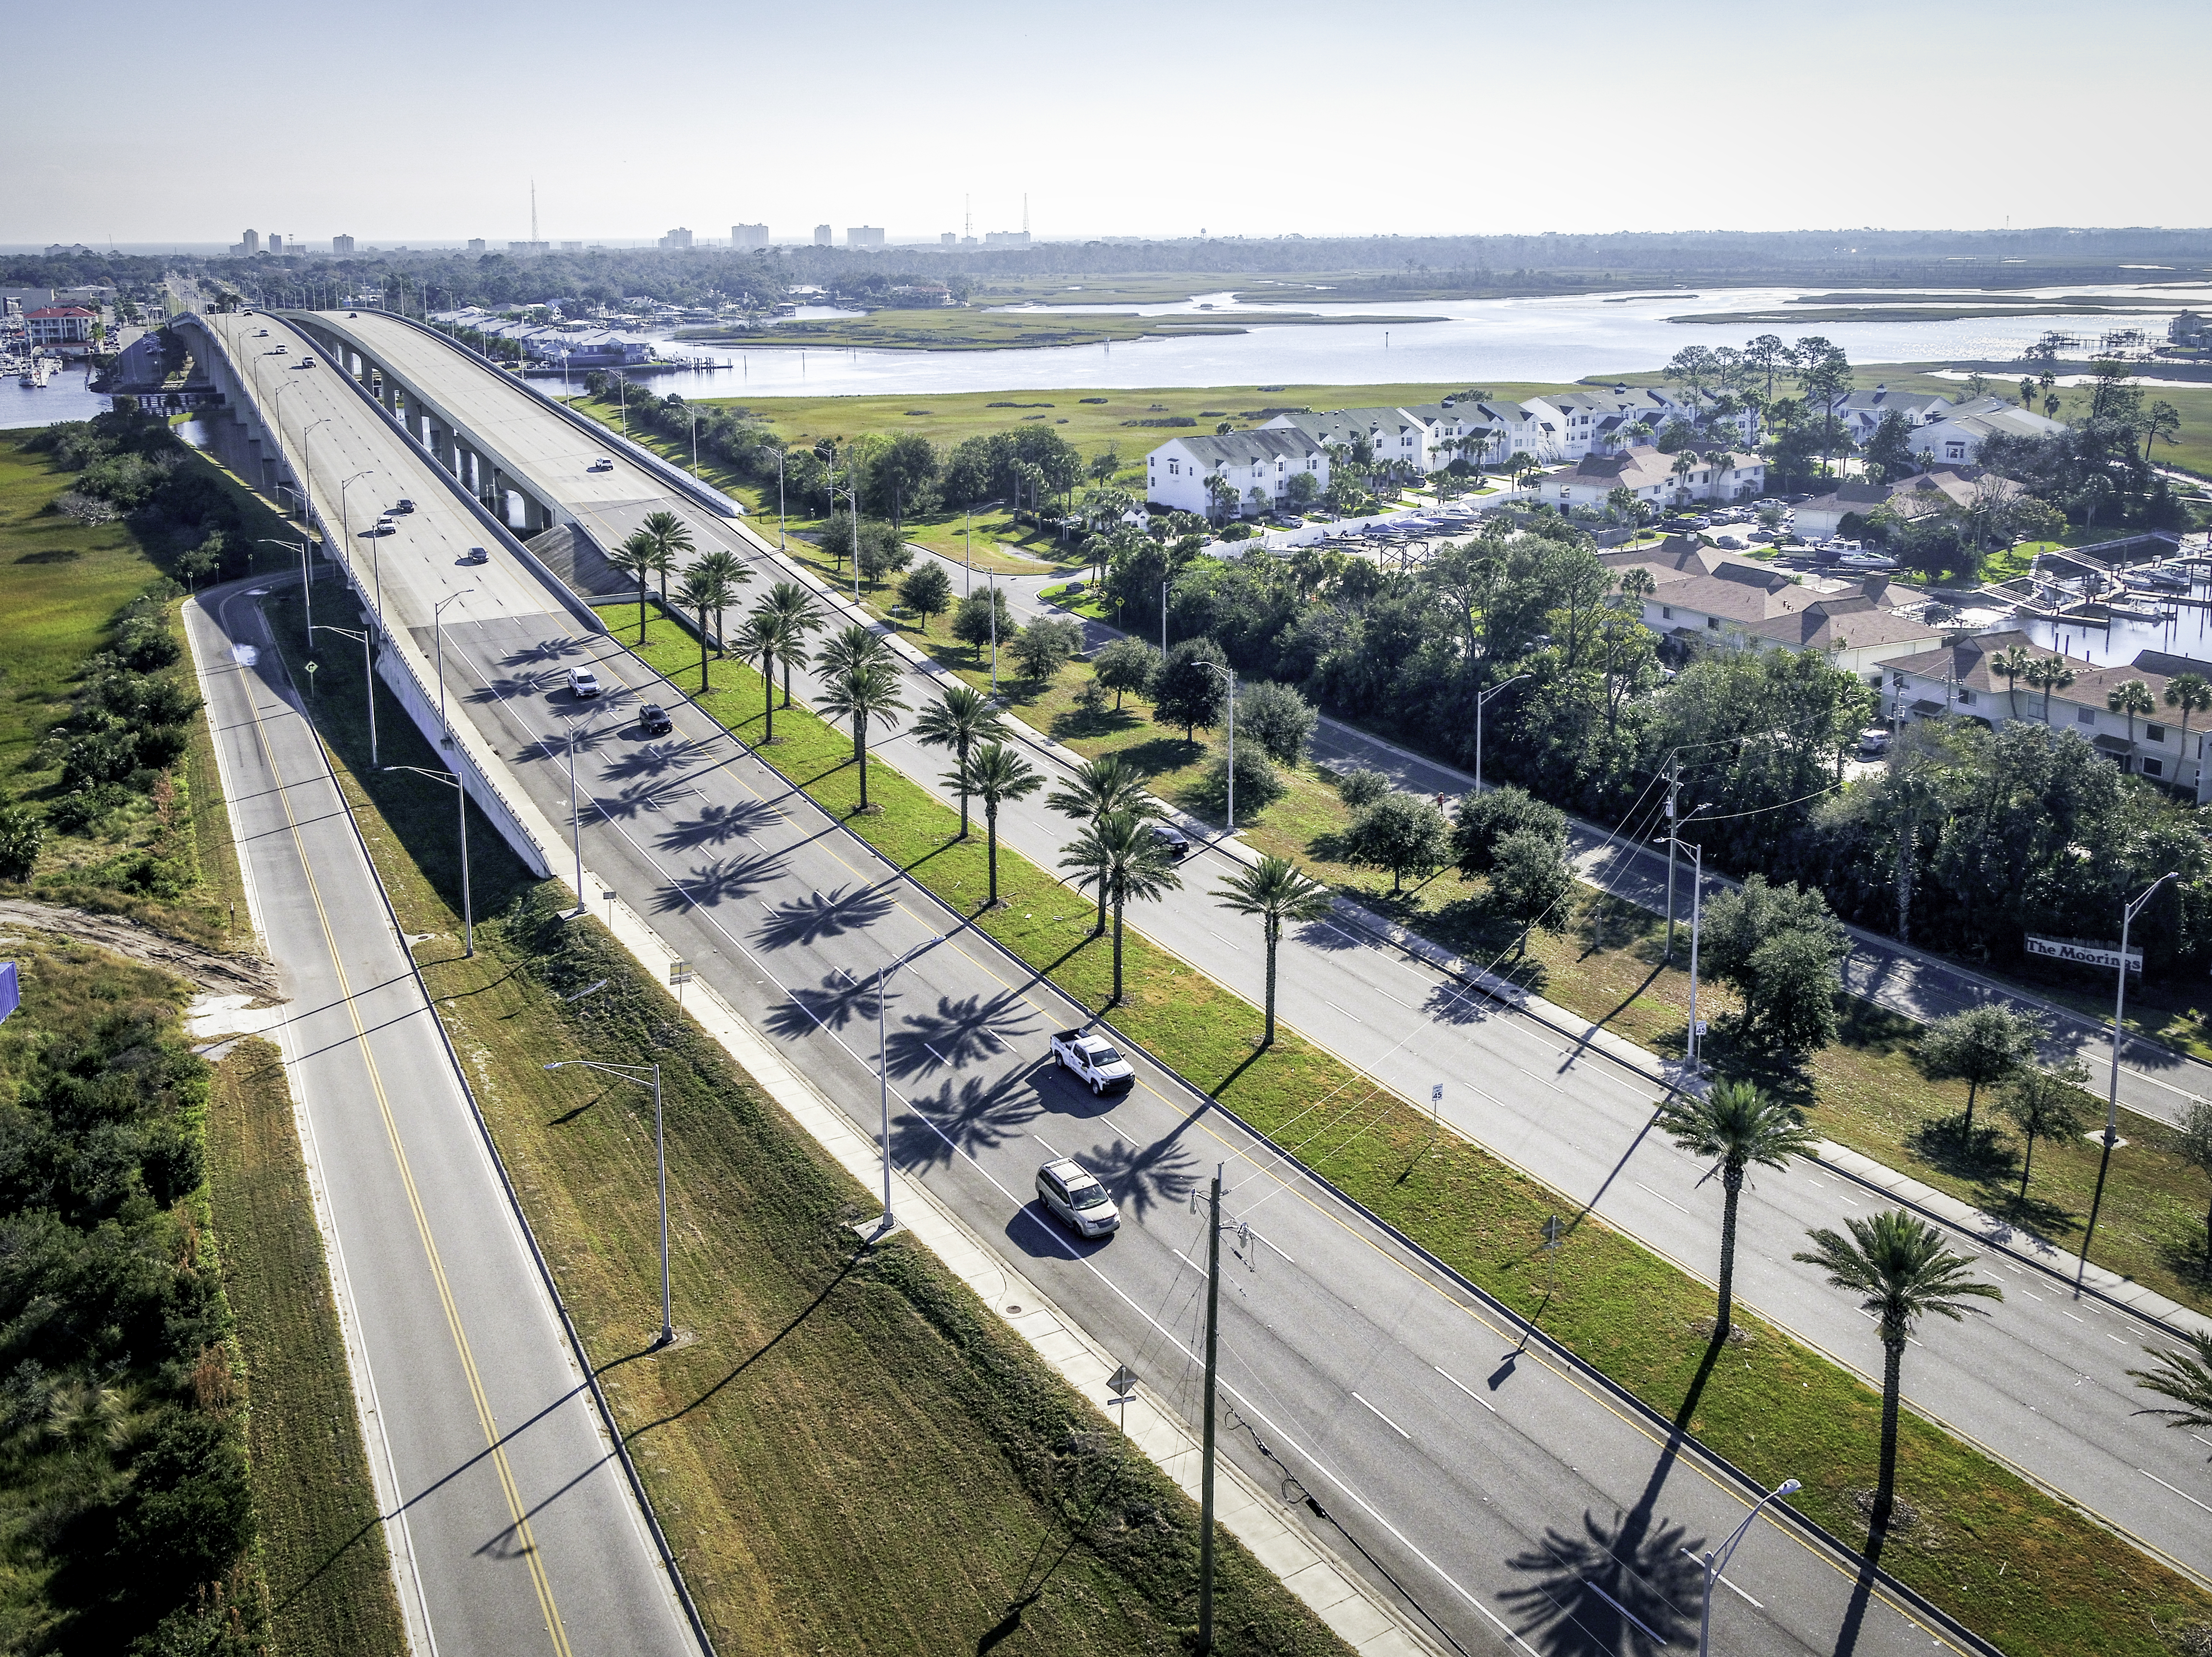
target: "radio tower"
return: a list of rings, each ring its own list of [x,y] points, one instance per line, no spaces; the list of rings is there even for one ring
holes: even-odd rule
[[[963,195],[963,241],[973,242],[972,204],[972,195]]]
[[[1024,191],[1022,229],[1025,240],[1028,235],[1030,228],[1030,218],[1027,196]]]

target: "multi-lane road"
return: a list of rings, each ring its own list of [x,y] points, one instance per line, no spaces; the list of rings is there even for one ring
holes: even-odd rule
[[[416,1654],[641,1652],[672,1657],[696,1650],[492,1162],[432,1012],[258,605],[258,592],[241,582],[211,591],[185,610],[254,914],[289,998],[276,1035],[301,1111],[304,1146],[325,1205],[335,1287],[347,1326],[363,1423],[410,1639]]]
[[[972,1224],[1024,1253],[1083,1323],[1187,1408],[1193,1221],[1183,1199],[1213,1161],[1230,1165],[1233,1211],[1265,1238],[1241,1296],[1227,1373],[1245,1422],[1430,1611],[1478,1635],[1493,1613],[1532,1630],[1566,1617],[1565,1648],[1595,1638],[1626,1591],[1680,1609],[1681,1588],[1635,1547],[1577,1554],[1620,1521],[1648,1539],[1666,1519],[1711,1534],[1735,1502],[1580,1375],[1533,1350],[1508,1364],[1513,1332],[1289,1170],[1255,1165],[1234,1126],[1158,1075],[1105,1114],[1038,1077],[1044,1029],[1073,1012],[978,942],[957,936],[920,956],[896,987],[893,1067],[904,1102],[894,1150]],[[448,680],[467,679],[470,737],[550,821],[564,820],[566,717],[596,715],[582,762],[592,798],[581,830],[587,867],[641,908],[769,1037],[811,1049],[799,1059],[864,1124],[872,1107],[871,974],[951,922],[685,707],[674,739],[646,743],[607,706],[572,708],[553,676],[589,655],[616,685],[647,684],[643,667],[556,610],[555,598],[520,576],[482,586],[446,612]],[[1442,1078],[1457,1125],[1694,1269],[1710,1263],[1717,1204],[1694,1167],[1647,1132],[1656,1089],[1516,1019],[1477,1013],[1448,981],[1347,933],[1316,930],[1288,952],[1284,1007],[1300,1028],[1415,1097]],[[2204,1545],[2170,1439],[2136,1421],[2120,1370],[2147,1332],[2022,1272],[1998,1317],[1916,1353],[1907,1373],[1916,1401],[2200,1569]],[[1743,1290],[1765,1313],[1867,1368],[1874,1343],[1851,1309],[1786,1261],[1805,1228],[1872,1205],[1864,1194],[1803,1173],[1766,1180],[1747,1204]],[[1133,1208],[1136,1223],[1109,1249],[1081,1260],[1048,1239],[1023,1201],[1036,1162],[1054,1150],[1094,1156]],[[1144,915],[1146,929],[1228,984],[1255,992],[1259,951],[1202,893],[1229,865],[1205,852],[1185,873],[1190,892]],[[1768,1596],[1732,1649],[1830,1649],[1843,1614],[1828,1565],[1778,1534],[1763,1552],[1790,1581],[1787,1611]],[[380,549],[390,622],[426,643],[430,605],[454,591],[453,549],[410,522]],[[442,487],[435,463],[356,396],[347,432],[392,487],[420,498]],[[561,420],[517,386],[431,341],[438,397],[477,399],[508,428]],[[1066,826],[1032,809],[1008,819],[1008,841],[1049,865]],[[1921,1641],[1875,1596],[1861,1644]],[[1466,1454],[1469,1423],[1514,1430],[1496,1463]],[[1542,1410],[1522,1418],[1508,1410],[1519,1381],[1548,1375]],[[892,744],[884,756],[927,780],[942,761]],[[764,555],[732,525],[699,524],[702,532]],[[628,501],[666,489],[638,467]]]

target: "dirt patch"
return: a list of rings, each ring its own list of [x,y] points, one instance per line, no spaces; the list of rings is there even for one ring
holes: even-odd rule
[[[176,974],[207,991],[222,993],[245,993],[258,998],[282,998],[271,964],[257,956],[216,953],[120,917],[96,915],[79,909],[16,900],[0,900],[0,926],[15,926],[60,935]]]

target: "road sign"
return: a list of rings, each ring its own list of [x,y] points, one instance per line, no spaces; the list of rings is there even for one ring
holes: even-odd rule
[[[1440,1107],[1444,1093],[1443,1084],[1438,1083],[1432,1086],[1431,1096],[1431,1107]]]
[[[1547,1217],[1542,1229],[1547,1248],[1556,1248],[1562,1240],[1566,1228],[1559,1217],[1555,1214]]]
[[[692,965],[686,960],[677,958],[671,961],[668,970],[668,981],[672,986],[680,986],[691,981],[694,974]]]
[[[1705,1038],[1708,1032],[1709,1022],[1702,1019],[1696,1022],[1695,1035],[1701,1040]]]
[[[1118,1398],[1126,1396],[1134,1389],[1138,1379],[1127,1365],[1119,1366],[1107,1383],[1110,1392]]]

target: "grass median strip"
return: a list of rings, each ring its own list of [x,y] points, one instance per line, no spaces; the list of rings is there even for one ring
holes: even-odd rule
[[[563,888],[535,883],[489,832],[471,840],[477,956],[460,957],[450,797],[403,774],[368,772],[358,654],[325,652],[319,712],[378,867],[424,962],[427,980],[717,1648],[725,1654],[1049,1649],[1101,1656],[1179,1650],[1195,1614],[1196,1508],[931,1256],[904,1242],[864,1253],[847,1225],[875,1211],[865,1195],[592,920],[562,920]],[[1346,1650],[1278,1581],[1232,1541],[1219,1551],[1224,1650],[1295,1657]],[[541,1065],[570,1056],[663,1065],[677,1347],[652,1354],[659,1312],[651,1106],[643,1091],[580,1069],[549,1078]],[[386,698],[380,711],[384,761],[436,766],[427,744]],[[290,600],[275,608],[279,638],[296,637]],[[605,979],[608,987],[572,1003],[560,1000]]]
[[[274,1647],[289,1657],[359,1657],[406,1653],[407,1642],[349,1380],[347,1361],[281,1054],[266,1041],[240,1040],[215,1068],[208,1117],[210,1196],[222,1230],[224,1285],[232,1306],[252,1403],[246,1433]]]
[[[1714,1355],[1705,1337],[1711,1299],[1705,1286],[1592,1218],[1577,1224],[1555,1262],[1546,1259],[1540,1228],[1560,1198],[1469,1144],[1435,1136],[1427,1118],[1331,1054],[1290,1035],[1261,1056],[1258,1010],[1134,934],[1127,940],[1127,998],[1112,1016],[1132,1037],[1492,1293],[1540,1320],[1547,1331],[1767,1484],[1796,1475],[1808,1485],[1796,1503],[1837,1533],[1857,1541],[1867,1533],[1856,1494],[1875,1483],[1880,1399],[1849,1372],[1755,1323],[1750,1344]],[[2164,1628],[2212,1614],[2212,1597],[1929,1423],[1906,1418],[1899,1487],[1923,1519],[1890,1539],[1883,1564],[1972,1627],[2015,1653],[2165,1652]],[[777,714],[777,744],[763,752],[833,815],[1072,995],[1094,1008],[1103,1004],[1111,973],[1105,946],[1090,942],[1091,901],[1014,853],[1000,852],[1001,912],[979,914],[986,883],[982,837],[956,843],[957,814],[890,768],[872,761],[869,795],[880,811],[860,816],[849,736],[797,708]],[[749,668],[726,660],[701,705],[749,742],[761,739],[762,682]],[[657,616],[649,626],[645,658],[687,689],[698,684],[696,646],[672,622]],[[1878,1357],[1870,1331],[1865,1362]]]

